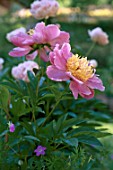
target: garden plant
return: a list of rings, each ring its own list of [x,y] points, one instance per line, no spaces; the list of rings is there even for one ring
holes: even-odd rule
[[[96,90],[104,93],[105,88],[100,77],[96,71],[97,64],[95,60],[91,61],[87,58],[96,44],[103,46],[103,51],[105,45],[109,44],[108,35],[99,27],[87,31],[92,45],[82,57],[78,51],[72,47],[71,48],[70,36],[68,32],[62,29],[58,23],[50,23],[51,21],[49,17],[54,17],[59,9],[59,5],[57,1],[45,0],[36,0],[31,5],[31,12],[37,21],[35,26],[26,31],[26,28],[19,28],[7,34],[8,41],[14,45],[14,48],[10,50],[9,55],[12,61],[16,58],[16,65],[11,66],[9,75],[3,77],[0,83],[0,121],[1,125],[0,132],[0,170],[15,170],[19,169],[26,170],[97,170],[104,168],[103,161],[107,154],[104,146],[100,139],[111,134],[105,131],[107,130],[102,128],[102,122],[111,122],[111,117],[108,110],[108,107],[100,101],[94,98]],[[1,57],[1,69],[3,69],[4,60]]]

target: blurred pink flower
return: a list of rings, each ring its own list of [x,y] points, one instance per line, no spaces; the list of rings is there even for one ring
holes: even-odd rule
[[[24,62],[19,64],[19,65],[12,68],[12,72],[11,72],[13,77],[16,79],[20,79],[24,81],[29,82],[29,79],[27,75],[27,71],[31,71],[33,74],[33,70],[35,67],[38,71],[39,67],[38,64],[36,62],[32,61],[26,61]]]
[[[24,27],[20,27],[20,28],[14,30],[6,34],[6,39],[11,42],[11,37],[16,35],[20,33],[26,33],[26,29]]]
[[[45,23],[43,22],[36,24],[36,26],[34,30],[30,30],[28,33],[30,34],[24,33],[20,33],[16,35],[11,37],[11,42],[18,47],[14,48],[10,53],[9,51],[9,55],[16,57],[18,57],[26,55],[26,58],[29,60],[34,60],[38,53],[40,57],[40,58],[46,62],[49,61],[49,57],[48,53],[53,49],[56,44],[58,44],[62,46],[63,43],[66,42],[68,43],[70,38],[69,33],[62,31],[61,32],[57,25],[52,24],[45,26]]]
[[[31,10],[30,10],[33,16],[37,19],[41,19],[49,17],[51,17],[55,16],[59,8],[59,5],[57,1],[55,0],[38,0],[34,1],[31,5]]]
[[[98,27],[92,30],[93,31],[88,30],[88,33],[91,38],[91,40],[101,45],[105,45],[109,43],[108,36],[100,27]]]
[[[74,55],[71,53],[70,52],[71,48],[69,44],[67,43],[65,43],[60,50],[59,45],[58,45],[55,47],[53,52],[50,52],[50,59],[51,65],[47,67],[47,72],[46,70],[47,75],[51,80],[58,81],[65,81],[70,80],[70,88],[72,92],[75,99],[77,99],[79,94],[83,97],[87,99],[93,98],[94,96],[94,89],[97,89],[101,91],[104,91],[104,86],[102,85],[102,81],[99,79],[97,75],[95,75],[92,68],[89,64],[86,57],[84,58],[79,57],[76,53],[76,55]]]
[[[8,123],[9,127],[9,131],[13,133],[15,130],[15,125],[12,123],[10,122]]]

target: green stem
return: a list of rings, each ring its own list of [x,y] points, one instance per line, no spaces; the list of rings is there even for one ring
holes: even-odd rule
[[[51,111],[47,116],[45,120],[41,126],[42,127],[51,115],[55,109],[56,107],[59,103],[61,98],[56,102],[56,103]]]
[[[91,46],[85,55],[87,58],[95,46],[96,43],[94,41]]]
[[[35,118],[34,109],[33,107],[32,116],[32,122],[34,120],[35,123]]]

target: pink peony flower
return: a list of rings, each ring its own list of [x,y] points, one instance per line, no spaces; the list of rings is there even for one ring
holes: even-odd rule
[[[94,72],[93,69],[88,62],[86,57],[84,58],[79,57],[76,53],[76,55],[74,55],[71,53],[70,52],[71,48],[69,44],[67,43],[65,43],[60,50],[59,45],[58,45],[54,48],[53,52],[50,52],[50,59],[51,65],[47,67],[47,68],[46,72],[48,77],[52,80],[57,81],[65,81],[70,80],[70,86],[69,86],[72,92],[75,99],[77,99],[79,94],[83,97],[87,99],[93,98],[94,96],[94,89],[97,89],[101,91],[104,91],[105,87],[102,84],[102,82]]]
[[[41,19],[49,17],[51,17],[55,16],[59,8],[59,5],[57,1],[55,0],[38,0],[34,1],[31,5],[31,10],[30,10],[33,16],[37,19]]]
[[[91,40],[101,45],[105,45],[109,43],[108,36],[100,27],[98,27],[92,30],[93,31],[88,30],[88,33],[91,38]]]
[[[12,123],[10,122],[8,123],[9,127],[9,131],[13,133],[15,130],[15,125]]]
[[[37,147],[38,148],[33,151],[36,153],[36,156],[45,155],[45,153],[46,147],[44,147],[40,145]]]
[[[29,82],[29,79],[27,75],[27,71],[29,71],[33,72],[33,70],[34,68],[39,69],[39,67],[37,63],[33,61],[25,61],[24,63],[20,63],[19,65],[12,68],[12,76],[16,79],[20,79],[24,81]]]
[[[26,29],[23,27],[16,29],[12,31],[11,32],[6,34],[6,39],[11,42],[11,37],[16,35],[20,33],[26,33]]]
[[[12,37],[11,38],[11,42],[17,47],[12,50],[9,54],[10,55],[14,57],[18,57],[26,55],[26,58],[29,60],[34,60],[37,55],[38,53],[40,57],[40,58],[46,62],[49,61],[49,57],[48,53],[53,49],[56,44],[59,44],[61,47],[64,42],[69,42],[69,33],[62,31],[61,32],[57,25],[51,24],[47,26],[45,26],[44,22],[42,22],[37,24],[34,30],[30,30],[27,35],[27,33],[19,33],[19,34]]]

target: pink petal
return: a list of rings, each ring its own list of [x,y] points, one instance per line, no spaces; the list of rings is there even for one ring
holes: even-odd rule
[[[59,70],[54,66],[50,65],[52,66],[48,66],[46,72],[47,76],[52,80],[57,81],[65,81],[69,80],[69,78],[64,71],[60,70]]]
[[[45,38],[45,25],[42,21],[41,23],[38,23],[35,28],[35,33],[34,31],[33,37],[34,41],[40,44],[42,43],[46,43],[45,40],[46,36]]]
[[[60,31],[57,25],[56,25],[50,24],[52,25],[48,25],[46,28],[46,39],[48,42],[56,38],[60,35]]]
[[[54,45],[59,44],[61,46],[65,43],[69,43],[69,39],[70,37],[69,33],[62,31],[61,31],[59,36],[53,40],[52,40],[50,44],[53,46],[56,46]]]
[[[32,53],[27,55],[26,54],[26,59],[29,60],[34,60],[38,54],[38,51],[37,50]]]
[[[90,89],[91,94],[90,95],[86,95],[82,93],[79,94],[84,98],[89,99],[90,99],[94,97],[94,90]]]
[[[79,84],[78,87],[79,91],[81,94],[90,95],[91,94],[91,90],[84,84]]]
[[[66,72],[67,75],[73,80],[77,83],[79,84],[83,84],[83,82],[72,75],[71,72]]]
[[[54,64],[58,69],[66,71],[66,61],[64,57],[62,56],[61,51],[58,50],[54,52],[57,52],[55,53]]]
[[[78,91],[77,84],[73,81],[72,80],[69,87],[72,92],[75,99],[79,98],[78,97],[78,93],[80,93]]]
[[[32,49],[31,47],[27,46],[26,46],[22,48],[21,47],[17,47],[15,48],[10,52],[9,53],[10,56],[16,57],[20,57],[25,55],[29,53]]]
[[[94,76],[93,77],[89,79],[86,83],[86,85],[92,89],[97,89],[101,91],[104,91],[105,89],[105,87],[104,87],[102,82],[101,79],[97,78],[99,77]]]
[[[66,60],[72,56],[72,53],[69,51],[71,51],[71,47],[69,43],[64,43],[62,47],[62,53],[64,57]]]
[[[22,47],[26,45],[30,45],[34,44],[34,42],[33,38],[29,35],[25,33],[20,33],[11,37],[11,42],[16,46]]]

